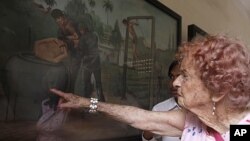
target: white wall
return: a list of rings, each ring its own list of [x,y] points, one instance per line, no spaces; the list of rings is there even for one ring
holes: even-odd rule
[[[229,37],[234,37],[238,38],[242,40],[250,47],[250,17],[247,13],[245,9],[246,7],[240,1],[236,0],[158,0],[163,4],[177,13],[182,17],[182,40],[187,42],[187,26],[190,24],[195,24],[202,29],[211,34],[221,34],[221,33],[231,36]],[[247,0],[240,0],[243,1],[249,1]]]

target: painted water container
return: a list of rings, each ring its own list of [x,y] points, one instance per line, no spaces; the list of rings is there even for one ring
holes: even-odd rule
[[[5,73],[6,93],[8,98],[7,119],[10,120],[37,120],[41,115],[41,102],[45,99],[52,95],[49,91],[50,88],[56,88],[61,90],[66,91],[68,86],[68,73],[66,68],[63,63],[52,63],[41,59],[36,57],[33,53],[21,53],[14,56],[9,59],[6,65],[5,69]]]

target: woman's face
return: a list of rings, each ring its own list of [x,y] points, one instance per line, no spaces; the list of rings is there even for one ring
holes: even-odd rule
[[[177,93],[178,103],[183,107],[190,110],[200,108],[203,106],[206,106],[207,103],[211,102],[210,94],[208,90],[205,86],[201,79],[200,80],[199,74],[195,69],[193,65],[194,63],[187,59],[187,60],[182,62],[181,67],[180,69],[181,73],[175,80],[173,83],[173,86],[177,89]]]
[[[174,97],[175,95],[176,97],[177,91],[177,90],[173,85],[174,80],[180,75],[180,70],[179,65],[177,65],[173,67],[170,73],[170,79],[168,85],[169,89],[170,87],[171,93]]]

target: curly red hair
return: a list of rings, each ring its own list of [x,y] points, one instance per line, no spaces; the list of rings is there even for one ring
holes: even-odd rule
[[[189,58],[195,66],[195,68],[206,87],[210,90],[211,94],[225,95],[233,108],[245,108],[249,106],[250,96],[250,53],[246,46],[242,44],[239,40],[232,39],[225,36],[219,35],[215,36],[208,36],[194,40],[190,42],[182,44],[179,51],[179,58],[186,60],[188,56]]]

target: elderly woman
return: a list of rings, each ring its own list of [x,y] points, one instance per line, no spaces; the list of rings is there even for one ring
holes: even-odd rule
[[[184,43],[180,49],[178,56],[181,63],[181,75],[172,83],[178,90],[178,102],[183,109],[165,112],[154,112],[141,109],[136,107],[111,104],[99,102],[95,99],[89,99],[66,93],[53,89],[50,91],[62,97],[62,101],[58,104],[60,108],[72,108],[89,107],[91,112],[99,111],[109,115],[113,118],[119,121],[124,122],[136,128],[150,131],[156,134],[172,136],[181,136],[182,141],[192,141],[196,140],[201,141],[213,140],[220,141],[229,141],[229,128],[230,124],[250,124],[250,113],[248,108],[250,99],[250,53],[245,46],[238,41],[222,36],[208,36],[208,37],[188,43]]]

